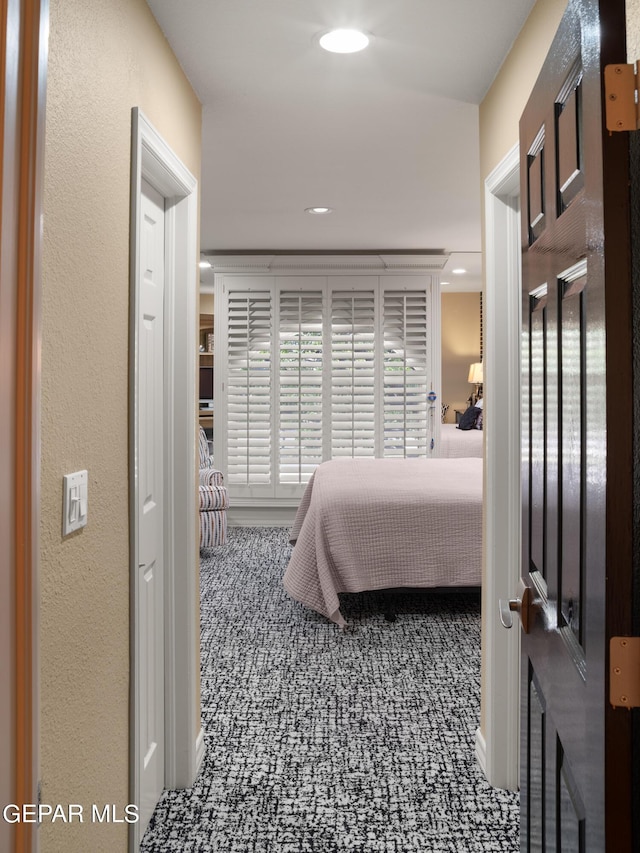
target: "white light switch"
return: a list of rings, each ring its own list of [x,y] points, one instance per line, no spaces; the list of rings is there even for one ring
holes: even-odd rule
[[[87,521],[87,507],[88,473],[86,469],[63,477],[63,537],[86,525]]]

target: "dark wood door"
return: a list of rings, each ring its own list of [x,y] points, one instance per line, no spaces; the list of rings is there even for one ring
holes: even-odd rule
[[[630,712],[611,709],[607,699],[608,637],[631,632],[632,455],[632,350],[627,136],[603,131],[603,64],[625,61],[624,0],[571,0],[520,123],[523,267],[523,530],[522,585],[530,588],[536,603],[530,632],[521,631],[521,795],[522,851],[620,853],[631,849]]]

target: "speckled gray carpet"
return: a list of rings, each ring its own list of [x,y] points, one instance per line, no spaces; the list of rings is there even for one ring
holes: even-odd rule
[[[344,634],[333,624],[288,598],[280,582],[290,555],[286,529],[270,528],[230,529],[228,545],[205,552],[201,560],[202,715],[207,755],[193,789],[163,793],[140,848],[148,853],[403,853],[495,851],[513,853],[519,849],[518,795],[489,787],[476,766],[473,737],[479,720],[480,624],[478,596],[467,594],[394,593],[391,601],[398,620],[388,623],[383,616],[389,602],[374,594],[342,596],[342,610],[353,631]]]

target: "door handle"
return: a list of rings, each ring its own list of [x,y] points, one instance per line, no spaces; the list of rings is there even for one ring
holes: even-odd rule
[[[522,583],[521,594],[521,598],[509,599],[510,600],[499,599],[499,607],[500,619],[503,626],[508,629],[512,627],[513,623],[513,613],[519,614],[522,627],[525,633],[528,633],[532,625],[535,610],[532,593],[530,588]]]
[[[510,629],[513,625],[513,612],[519,612],[521,609],[521,599],[512,599],[508,600],[500,599],[499,601],[500,621],[505,628]]]

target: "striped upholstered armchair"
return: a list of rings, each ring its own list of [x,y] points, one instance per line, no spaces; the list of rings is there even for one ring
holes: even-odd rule
[[[202,427],[199,427],[199,514],[200,548],[208,548],[224,544],[226,540],[228,496],[221,472],[214,468],[213,459],[209,453],[209,447],[206,435]]]

